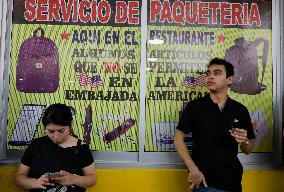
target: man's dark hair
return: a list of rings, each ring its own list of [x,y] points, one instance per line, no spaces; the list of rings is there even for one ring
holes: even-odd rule
[[[212,65],[223,65],[225,68],[226,72],[226,76],[227,78],[231,76],[234,76],[234,66],[230,63],[223,59],[219,58],[215,57],[217,58],[213,58],[209,63],[207,67],[208,67]]]
[[[67,105],[58,103],[57,104],[53,104],[51,105],[46,109],[42,118],[42,122],[45,128],[48,124],[52,124],[64,126],[70,126],[71,128],[72,121],[73,119],[71,110]]]

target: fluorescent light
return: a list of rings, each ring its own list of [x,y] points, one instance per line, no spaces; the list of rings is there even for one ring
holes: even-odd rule
[[[152,40],[148,40],[148,44],[163,44],[164,42],[164,40],[158,39],[154,39]]]
[[[158,59],[156,58],[147,58],[148,61],[153,62],[158,61]]]

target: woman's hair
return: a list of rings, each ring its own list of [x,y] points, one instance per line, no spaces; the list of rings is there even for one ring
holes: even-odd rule
[[[69,107],[64,104],[56,103],[58,104],[53,104],[51,105],[46,109],[42,118],[42,122],[45,128],[48,124],[53,124],[57,125],[68,126],[71,128],[73,118],[72,117],[72,113]]]

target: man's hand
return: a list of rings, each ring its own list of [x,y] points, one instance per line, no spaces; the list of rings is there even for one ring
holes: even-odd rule
[[[196,187],[198,188],[202,183],[203,185],[203,186],[207,187],[207,184],[204,176],[202,172],[201,172],[197,169],[193,170],[189,172],[188,180],[190,184],[191,182],[190,189],[192,189]]]
[[[185,133],[179,130],[177,130],[175,134],[174,141],[175,146],[178,153],[181,157],[185,163],[189,171],[188,181],[190,182],[190,189],[192,189],[195,187],[199,187],[202,182],[203,186],[207,187],[207,183],[206,183],[204,175],[200,172],[198,168],[193,161],[189,153],[184,141],[185,137]]]
[[[232,136],[234,137],[238,144],[242,144],[247,142],[248,140],[247,135],[247,131],[244,129],[237,128],[233,128],[230,130],[229,131],[231,135]]]

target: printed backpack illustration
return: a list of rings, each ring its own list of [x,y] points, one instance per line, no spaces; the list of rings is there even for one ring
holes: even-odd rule
[[[262,38],[258,38],[251,42],[247,42],[243,37],[235,39],[235,45],[226,50],[225,56],[225,60],[233,64],[235,74],[235,78],[233,82],[230,87],[231,91],[236,93],[254,95],[258,94],[262,91],[266,90],[266,85],[262,84],[265,72],[267,62],[269,47],[269,41]],[[258,60],[260,57],[262,60],[262,73],[260,83],[258,79],[259,75]],[[257,48],[263,41],[263,52],[262,56],[257,56]]]
[[[33,32],[33,36],[25,40],[20,47],[19,52],[18,58],[18,62],[16,68],[16,87],[18,91],[28,93],[51,93],[55,92],[58,88],[59,84],[59,64],[58,49],[55,43],[51,39],[44,37],[44,31],[42,28],[38,28]],[[39,32],[40,32],[40,36],[37,36]]]

